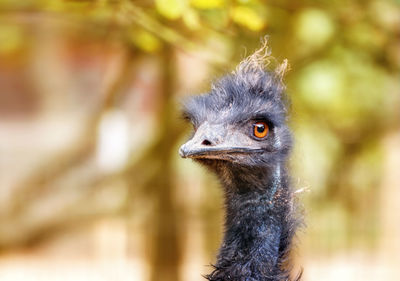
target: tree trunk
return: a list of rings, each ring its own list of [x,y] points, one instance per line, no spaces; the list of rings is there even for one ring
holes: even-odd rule
[[[173,91],[175,79],[173,57],[174,59],[173,49],[167,46],[162,55],[162,75],[160,101],[160,112],[157,126],[160,131],[160,137],[159,146],[153,157],[156,164],[153,168],[157,169],[156,177],[151,184],[154,192],[152,200],[155,202],[155,212],[151,223],[153,226],[151,266],[151,280],[156,281],[160,280],[167,281],[176,281],[180,280],[179,273],[179,267],[181,262],[180,235],[178,225],[178,212],[174,196],[175,187],[173,181],[173,174],[172,157],[174,148],[180,134],[176,128],[177,124],[172,103]]]

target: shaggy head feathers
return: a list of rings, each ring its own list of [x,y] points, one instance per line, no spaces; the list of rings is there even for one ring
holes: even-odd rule
[[[271,59],[269,51],[265,44],[263,47],[241,62],[236,69],[230,74],[225,76],[218,81],[212,84],[210,93],[203,95],[193,97],[184,103],[184,115],[194,123],[200,123],[208,119],[217,120],[214,118],[219,116],[227,111],[231,111],[230,120],[223,120],[233,122],[243,120],[250,116],[254,118],[258,113],[262,114],[266,113],[281,125],[285,120],[287,110],[283,95],[285,87],[282,81],[284,74],[288,68],[287,59],[276,68],[274,72],[267,71],[266,67]]]

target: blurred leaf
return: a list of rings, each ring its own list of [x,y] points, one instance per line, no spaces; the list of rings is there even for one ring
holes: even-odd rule
[[[231,16],[232,20],[238,24],[248,28],[249,29],[254,31],[258,31],[265,27],[265,23],[266,25],[264,18],[263,18],[253,9],[249,7],[245,6],[236,6],[231,9]]]
[[[191,0],[190,2],[193,7],[200,9],[210,9],[223,8],[225,4],[225,1],[223,0]]]
[[[295,22],[295,29],[296,37],[302,42],[300,43],[306,44],[311,47],[318,47],[326,43],[333,36],[335,27],[334,23],[331,19],[329,15],[324,11],[315,9],[307,9],[300,12]]]
[[[203,22],[206,22],[212,29],[216,30],[225,29],[228,25],[230,21],[229,9],[209,9],[211,10],[202,11],[201,16],[203,20]]]
[[[183,0],[155,0],[157,11],[162,15],[167,18],[172,20],[180,18],[185,8],[185,1]]]
[[[136,30],[130,34],[130,37],[132,41],[137,47],[146,52],[152,53],[157,51],[161,49],[162,45],[159,39],[150,33],[143,30]]]
[[[196,30],[200,28],[200,20],[198,15],[196,11],[192,9],[187,9],[183,15],[183,20],[187,27],[192,30]]]
[[[400,6],[395,4],[390,1],[381,1],[377,0],[371,2],[368,8],[371,19],[379,25],[386,30],[397,30],[400,25]]]
[[[309,104],[315,107],[323,110],[332,106],[344,92],[344,78],[341,69],[336,66],[329,61],[323,61],[319,62],[316,62],[307,67],[300,73],[298,83],[298,90],[303,99]]]
[[[21,47],[24,42],[23,33],[21,29],[17,26],[13,25],[0,24],[0,53],[9,53],[14,51]]]
[[[359,45],[366,49],[377,49],[382,47],[386,42],[384,35],[376,28],[366,23],[361,22],[352,26],[346,31],[344,35],[354,44]]]

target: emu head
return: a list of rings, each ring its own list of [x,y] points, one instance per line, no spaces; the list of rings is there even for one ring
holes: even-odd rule
[[[284,89],[282,77],[287,65],[286,61],[276,68],[275,72],[270,72],[265,69],[265,61],[269,54],[264,47],[239,64],[235,71],[216,82],[209,93],[192,97],[184,103],[184,117],[194,125],[194,133],[190,140],[181,146],[179,151],[181,156],[185,158],[191,158],[215,170],[224,167],[223,171],[235,169],[239,167],[249,170],[261,167],[273,167],[285,160],[291,146],[291,139],[290,132],[286,124],[286,106],[282,96]]]

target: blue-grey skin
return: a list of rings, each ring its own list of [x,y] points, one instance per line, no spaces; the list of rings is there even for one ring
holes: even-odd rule
[[[269,72],[264,69],[264,57],[257,53],[240,64],[236,72],[226,76],[213,85],[210,93],[192,97],[184,104],[184,116],[194,125],[194,133],[191,139],[180,147],[180,155],[185,158],[191,158],[207,167],[218,175],[225,192],[225,202],[226,212],[224,237],[213,272],[204,277],[209,280],[257,281],[288,280],[291,267],[288,256],[294,234],[299,222],[293,201],[293,195],[286,165],[287,158],[292,146],[291,134],[287,125],[287,106],[282,98],[284,87],[281,81],[282,69],[277,72]],[[267,123],[270,131],[264,138],[260,139],[254,136],[254,124],[261,121]]]

